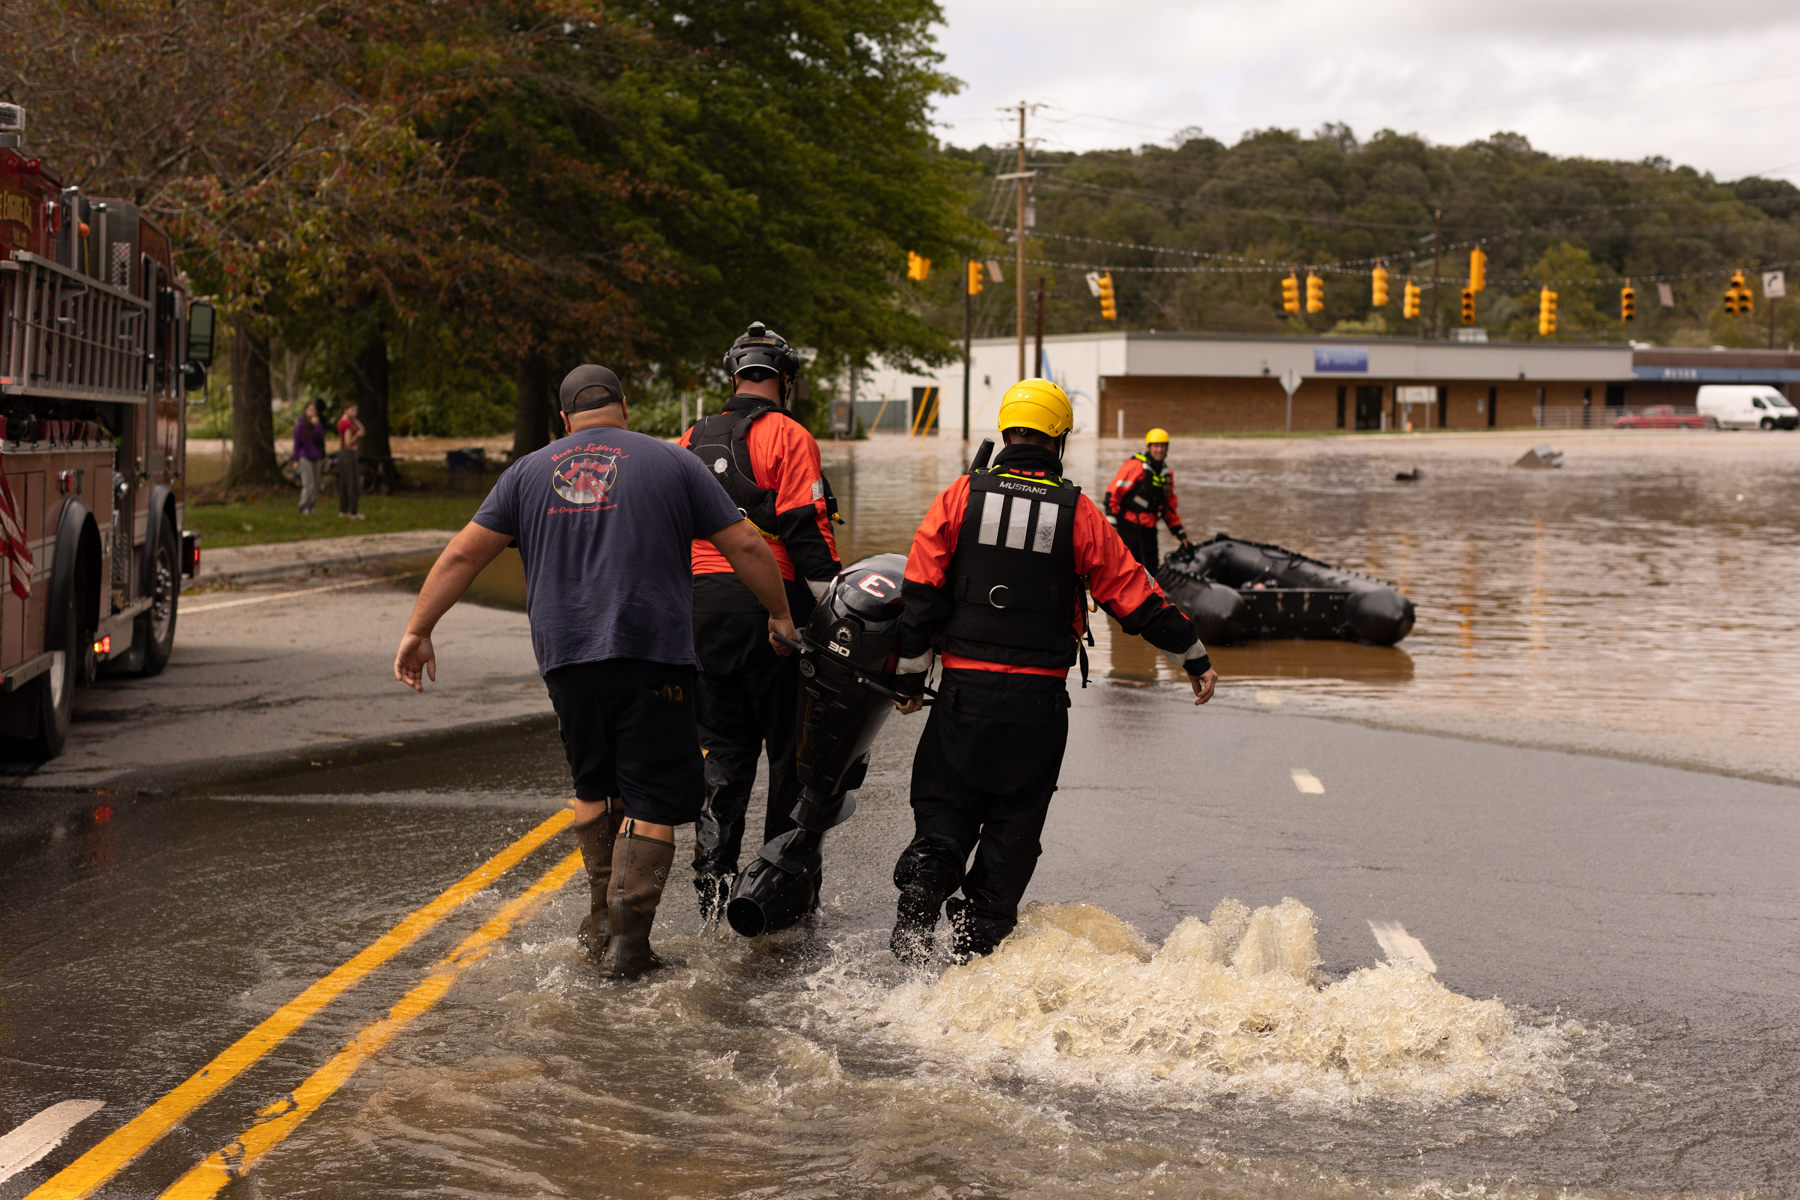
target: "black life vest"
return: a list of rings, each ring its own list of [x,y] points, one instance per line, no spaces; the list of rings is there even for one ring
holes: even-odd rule
[[[751,427],[758,419],[778,409],[772,401],[763,400],[738,409],[703,417],[695,423],[689,441],[689,449],[702,460],[723,486],[742,515],[768,540],[777,540],[777,491],[758,486],[746,442]]]
[[[1151,460],[1146,452],[1132,456],[1143,465],[1145,473],[1122,498],[1121,511],[1133,511],[1158,516],[1164,511],[1170,477],[1166,462],[1160,467]]]
[[[954,608],[937,641],[939,651],[1008,665],[1066,668],[1077,662],[1079,647],[1073,625],[1083,591],[1075,566],[1074,531],[1079,488],[1063,479],[1021,476],[996,467],[972,471],[967,507],[946,580]]]

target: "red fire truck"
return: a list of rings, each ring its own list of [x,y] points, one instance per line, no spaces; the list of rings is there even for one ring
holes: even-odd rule
[[[23,151],[26,115],[19,106],[0,104],[0,475],[0,747],[40,759],[60,754],[68,734],[75,687],[91,683],[99,670],[157,674],[173,649],[181,577],[198,569],[198,537],[182,533],[186,392],[203,384],[212,349],[215,311],[193,299],[173,267],[169,236],[130,202],[86,196]]]

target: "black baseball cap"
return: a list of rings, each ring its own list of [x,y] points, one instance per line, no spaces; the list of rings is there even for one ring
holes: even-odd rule
[[[561,412],[568,413],[590,410],[623,400],[624,396],[618,377],[609,369],[595,364],[584,364],[575,368],[566,375],[559,388],[559,404]],[[577,404],[577,395],[590,388],[604,389],[603,398]]]

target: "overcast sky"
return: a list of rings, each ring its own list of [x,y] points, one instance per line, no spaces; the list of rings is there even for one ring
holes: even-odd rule
[[[1274,126],[1311,132],[1327,121],[1344,122],[1361,138],[1385,127],[1422,134],[1432,142],[1458,144],[1501,130],[1522,133],[1536,147],[1560,154],[1631,160],[1657,155],[1731,179],[1757,173],[1800,181],[1800,2],[1777,0],[1671,3],[1666,0],[1531,0],[1473,5],[1412,0],[1120,0],[944,0],[946,69],[966,86],[938,106],[944,138],[956,145],[994,144],[1016,136],[1016,121],[995,110],[1022,99],[1043,104],[1029,124],[1045,148],[1074,150],[1165,142],[1192,125],[1230,145],[1246,130]]]

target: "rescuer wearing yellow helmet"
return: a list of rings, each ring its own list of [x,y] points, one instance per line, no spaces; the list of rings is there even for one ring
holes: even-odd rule
[[[1121,538],[1148,573],[1154,575],[1158,567],[1157,523],[1163,520],[1185,549],[1190,543],[1184,532],[1179,515],[1172,471],[1166,465],[1170,436],[1163,428],[1153,428],[1146,434],[1144,452],[1134,455],[1122,465],[1106,492],[1107,510]]]
[[[909,698],[900,711],[916,712],[935,650],[941,657],[942,675],[932,712],[916,751],[911,788],[916,834],[894,869],[900,895],[891,948],[903,960],[920,963],[930,956],[939,913],[948,903],[955,959],[988,953],[1010,932],[1040,851],[1039,839],[1065,750],[1070,702],[1064,679],[1079,657],[1086,628],[1085,590],[1130,633],[1142,636],[1184,667],[1198,705],[1209,701],[1217,678],[1188,618],[1171,604],[1128,551],[1095,505],[1062,475],[1061,453],[1074,420],[1071,403],[1061,388],[1046,379],[1026,379],[1006,391],[999,412],[1005,444],[990,467],[974,469],[937,496],[915,536],[905,572],[898,691]]]

